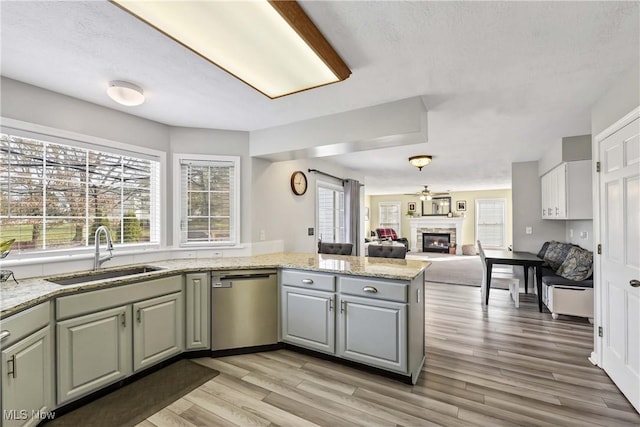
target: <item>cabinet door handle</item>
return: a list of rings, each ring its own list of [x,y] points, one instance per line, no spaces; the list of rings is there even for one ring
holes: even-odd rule
[[[552,209],[550,208],[548,208],[548,215],[550,216],[552,213]]]
[[[329,311],[332,311],[333,309],[333,303],[334,305],[333,299],[330,299],[329,302]]]
[[[121,313],[121,323],[123,327],[126,327],[126,313]]]
[[[369,293],[378,293],[378,291],[375,287],[371,286],[365,286],[364,288],[363,286],[363,291]]]
[[[346,306],[345,301],[341,301],[340,304],[340,312],[342,313],[346,311]]]
[[[640,287],[640,281],[634,279],[630,281],[630,286],[635,287]]]
[[[557,217],[559,214],[559,208],[557,207],[555,208],[556,214]]]
[[[138,308],[136,313],[136,317],[139,324],[141,322],[142,314],[141,315],[141,310],[142,309]]]
[[[4,341],[6,339],[11,335],[9,330],[2,330],[0,333],[0,341]]]
[[[311,279],[302,279],[302,283],[305,284],[312,284],[315,282]]]
[[[17,373],[16,364],[15,354],[11,356],[11,357],[7,362],[8,367],[7,368],[7,375],[16,378]],[[11,364],[11,367],[9,367],[9,364]]]

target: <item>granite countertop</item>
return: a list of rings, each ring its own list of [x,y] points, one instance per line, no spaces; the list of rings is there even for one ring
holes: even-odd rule
[[[410,281],[430,265],[429,262],[402,259],[378,258],[307,253],[274,253],[254,256],[222,258],[173,260],[152,262],[143,264],[162,268],[160,270],[128,276],[70,285],[59,285],[49,281],[42,277],[20,280],[18,285],[12,280],[0,283],[0,318],[4,318],[42,302],[61,296],[102,288],[119,286],[136,282],[191,272],[217,270],[288,268],[331,273]],[[89,271],[66,274],[62,277],[73,277],[86,276]],[[101,269],[100,271],[120,270],[130,266],[121,266],[110,269]]]

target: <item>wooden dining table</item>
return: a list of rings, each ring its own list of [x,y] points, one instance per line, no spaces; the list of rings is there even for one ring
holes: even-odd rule
[[[528,293],[528,271],[529,267],[533,267],[535,271],[539,311],[542,312],[542,265],[544,261],[535,254],[529,252],[500,250],[485,250],[486,274],[486,305],[489,301],[489,295],[492,271],[492,266],[496,264],[518,266],[523,266],[524,271],[525,293]]]

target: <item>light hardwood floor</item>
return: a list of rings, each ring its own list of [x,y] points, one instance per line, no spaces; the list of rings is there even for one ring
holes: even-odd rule
[[[515,309],[506,290],[492,290],[489,307],[480,304],[480,288],[428,283],[426,290],[426,338],[427,360],[417,385],[413,386],[287,350],[196,361],[221,371],[220,375],[147,419],[139,426],[305,426],[309,425],[412,426],[432,425],[453,426],[640,426],[640,417],[604,373],[587,360],[592,348],[593,327],[586,320],[566,317],[554,321],[549,313],[538,313],[535,296],[521,296],[521,308]]]

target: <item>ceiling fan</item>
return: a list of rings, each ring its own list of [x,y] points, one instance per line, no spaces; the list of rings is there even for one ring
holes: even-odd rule
[[[419,196],[421,200],[430,200],[434,197],[448,196],[450,192],[432,192],[432,191],[428,189],[428,185],[424,185],[424,189],[421,191],[417,193],[413,193],[408,195]]]

